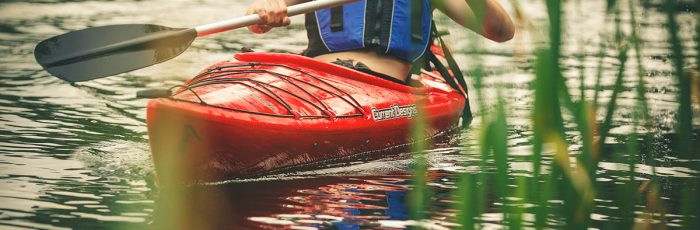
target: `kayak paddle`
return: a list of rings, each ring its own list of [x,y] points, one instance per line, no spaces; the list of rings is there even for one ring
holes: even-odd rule
[[[69,82],[80,82],[105,77],[138,69],[160,63],[176,57],[186,50],[195,38],[261,23],[262,21],[256,13],[245,16],[200,26],[193,28],[172,28],[158,25],[146,24],[130,24],[95,27],[71,32],[53,37],[41,42],[35,47],[34,54],[38,63],[51,74]],[[356,1],[358,0],[317,0],[287,7],[289,17]]]

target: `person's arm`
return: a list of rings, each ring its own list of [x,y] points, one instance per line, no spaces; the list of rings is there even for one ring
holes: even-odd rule
[[[498,42],[504,42],[510,40],[514,34],[514,24],[509,16],[496,0],[431,0],[434,6],[453,20],[459,24],[476,32],[491,40]],[[484,19],[480,29],[478,23],[479,16]],[[473,9],[480,9],[484,9],[476,13]]]
[[[248,29],[253,32],[260,34],[268,32],[273,27],[287,26],[292,22],[287,15],[287,5],[294,5],[305,2],[310,0],[256,0],[247,10],[246,15],[254,14],[258,14],[264,22],[257,25],[249,26]]]

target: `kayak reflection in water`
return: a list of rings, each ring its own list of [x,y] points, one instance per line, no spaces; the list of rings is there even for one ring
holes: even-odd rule
[[[304,55],[323,61],[337,64],[397,82],[404,83],[408,81],[413,63],[421,57],[429,47],[434,26],[432,22],[432,10],[437,9],[460,25],[476,32],[493,41],[502,42],[510,40],[514,33],[514,27],[511,19],[496,0],[374,0],[366,1],[365,0],[306,14],[305,25],[309,42],[308,48],[304,51]],[[259,14],[264,23],[247,27],[253,32],[260,34],[265,33],[274,27],[288,26],[291,22],[287,14],[286,6],[305,2],[308,0],[257,0],[247,9],[247,14]],[[479,26],[478,18],[486,19]]]

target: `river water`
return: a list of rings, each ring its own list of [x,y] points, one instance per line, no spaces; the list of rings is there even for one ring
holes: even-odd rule
[[[245,46],[257,51],[296,52],[306,47],[303,17],[293,17],[293,25],[261,36],[238,30],[198,39],[186,53],[166,63],[117,76],[71,85],[48,74],[33,59],[33,48],[40,40],[76,29],[113,24],[148,23],[179,27],[189,27],[241,15],[250,1],[192,0],[109,1],[5,0],[0,2],[0,228],[123,228],[130,229],[155,227],[210,228],[358,228],[405,227],[409,225],[404,197],[410,188],[410,152],[378,160],[361,161],[319,170],[303,171],[257,179],[233,181],[197,186],[188,191],[191,199],[175,204],[159,202],[165,195],[153,188],[149,179],[153,172],[145,125],[145,99],[135,99],[135,92],[146,88],[170,86],[184,81],[209,64],[229,58]],[[457,26],[441,21],[442,28],[451,32],[448,39],[465,71],[470,74],[478,57],[483,63],[486,73],[483,102],[493,104],[500,89],[508,107],[510,171],[526,176],[533,166],[526,160],[532,151],[529,141],[532,134],[530,116],[534,98],[532,92],[534,49],[545,44],[547,16],[544,1],[517,1],[525,19],[514,40],[500,44],[486,41]],[[660,195],[667,204],[666,226],[679,228],[681,216],[678,208],[680,187],[689,180],[700,176],[698,160],[680,160],[669,136],[673,131],[677,106],[675,78],[670,75],[671,65],[665,15],[655,0],[636,7],[643,41],[643,62],[647,75],[646,91],[654,126],[646,132],[654,138],[644,148],[657,153],[650,159],[643,159],[637,167],[638,181],[649,180],[654,165],[661,188]],[[563,65],[569,86],[575,91],[580,83],[579,74],[583,72],[588,98],[592,95],[598,61],[598,45],[601,39],[612,40],[612,21],[605,21],[605,0],[592,1],[566,1]],[[458,172],[474,172],[480,161],[477,145],[480,124],[477,120],[472,126],[429,150],[430,185],[434,190],[434,210],[425,226],[436,229],[453,227],[448,196]],[[629,61],[610,140],[609,155],[624,151],[624,138],[632,128],[631,109],[635,99],[636,63]],[[678,4],[676,14],[687,60],[695,60],[695,5]],[[617,220],[617,207],[607,189],[601,189],[592,215],[593,227],[604,227]],[[613,157],[603,158],[598,171],[598,187],[614,189],[627,167]],[[618,65],[614,48],[608,48],[603,63],[601,102],[609,101]],[[487,227],[497,227],[502,213],[486,213],[480,218]],[[185,217],[172,209],[191,209]],[[512,14],[511,1],[501,1]],[[623,24],[629,24],[629,16],[622,16]],[[572,132],[571,142],[581,139]],[[525,223],[533,221],[526,212]],[[573,145],[573,153],[581,146]]]

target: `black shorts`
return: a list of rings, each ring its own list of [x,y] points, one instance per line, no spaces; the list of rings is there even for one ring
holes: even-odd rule
[[[357,63],[353,65],[354,60],[344,60],[338,59],[335,61],[331,62],[331,63],[345,67],[365,73],[381,78],[387,80],[394,82],[399,84],[408,85],[408,83],[387,75],[382,73],[377,72],[372,70],[362,62],[357,62]]]

